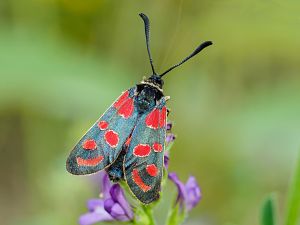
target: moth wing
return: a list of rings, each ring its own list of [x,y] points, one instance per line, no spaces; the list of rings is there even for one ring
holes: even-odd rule
[[[124,176],[131,191],[143,204],[148,204],[159,198],[159,194],[161,187],[161,182],[163,174],[163,165],[164,149],[166,133],[166,123],[167,111],[165,105],[166,103],[163,97],[151,112],[146,113],[139,117],[136,125],[133,131],[127,153],[126,154],[124,162]]]
[[[71,173],[77,175],[89,174],[94,173],[107,167],[115,161],[121,151],[123,145],[132,131],[137,120],[138,113],[134,105],[134,99],[135,87],[134,87],[122,93],[122,94],[107,110],[85,134],[71,152],[67,160],[66,165],[67,170]]]

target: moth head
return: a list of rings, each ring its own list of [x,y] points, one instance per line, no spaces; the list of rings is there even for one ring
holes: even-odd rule
[[[161,90],[164,84],[164,82],[161,77],[162,76],[156,75],[158,74],[154,74],[150,76],[146,81],[147,83],[151,83],[160,88]]]

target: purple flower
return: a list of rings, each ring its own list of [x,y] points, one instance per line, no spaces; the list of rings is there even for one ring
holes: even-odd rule
[[[174,134],[172,133],[168,133],[166,136],[166,143],[169,144],[173,142],[174,142],[174,141],[176,138]]]
[[[166,130],[169,131],[171,130],[173,125],[172,122],[168,122],[166,126]]]
[[[102,193],[103,199],[92,199],[87,202],[87,206],[89,211],[88,213],[82,215],[79,219],[79,225],[89,225],[101,221],[110,221],[114,220],[123,221],[128,221],[133,219],[133,212],[130,206],[125,197],[124,193],[119,184],[112,184],[109,180],[108,176],[105,172],[102,178]]]
[[[168,153],[165,153],[164,158],[164,165],[166,169],[168,169],[169,163],[169,158]]]
[[[168,122],[166,126],[167,133],[166,138],[166,143],[167,145],[174,141],[175,140],[175,136],[172,132],[171,134],[171,130],[173,126],[172,122]]]
[[[114,218],[117,220],[124,221],[132,220],[133,218],[133,213],[131,208],[125,197],[124,193],[122,189],[119,184],[115,184],[111,187],[110,192],[111,198],[107,198],[104,203],[104,207],[107,212]]]
[[[172,132],[171,134],[171,130],[173,126],[172,122],[168,122],[166,126],[166,128],[167,132],[165,141],[166,143],[166,147],[167,147],[165,152],[164,153],[164,165],[167,170],[168,168],[170,156],[169,158],[169,151],[171,147],[172,142],[174,142],[175,138],[175,136]]]
[[[100,221],[110,221],[115,219],[104,209],[104,201],[101,199],[92,199],[87,202],[87,206],[89,210],[89,212],[84,214],[80,216],[79,220],[79,224],[82,225],[88,225],[93,224]]]
[[[201,193],[200,188],[194,176],[190,176],[186,184],[180,181],[176,173],[173,172],[168,174],[169,179],[177,186],[178,192],[176,203],[180,204],[181,209],[185,208],[188,212],[189,211],[196,206],[199,202],[201,198]]]

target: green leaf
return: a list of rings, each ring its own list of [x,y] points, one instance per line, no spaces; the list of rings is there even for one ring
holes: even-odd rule
[[[275,203],[274,196],[272,195],[268,197],[263,204],[262,210],[261,213],[261,225],[274,225],[276,224],[275,219],[275,213],[276,215],[275,208]]]
[[[294,176],[291,183],[289,190],[289,199],[288,199],[286,215],[285,225],[297,225],[297,221],[299,221],[300,209],[300,155],[299,155],[296,167],[296,171],[294,172]]]

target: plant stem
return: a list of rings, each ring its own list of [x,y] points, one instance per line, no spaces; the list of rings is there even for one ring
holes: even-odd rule
[[[156,224],[155,221],[153,214],[153,211],[151,207],[149,206],[144,206],[143,204],[142,208],[146,215],[147,215],[148,221],[149,222],[148,225],[154,225]]]

